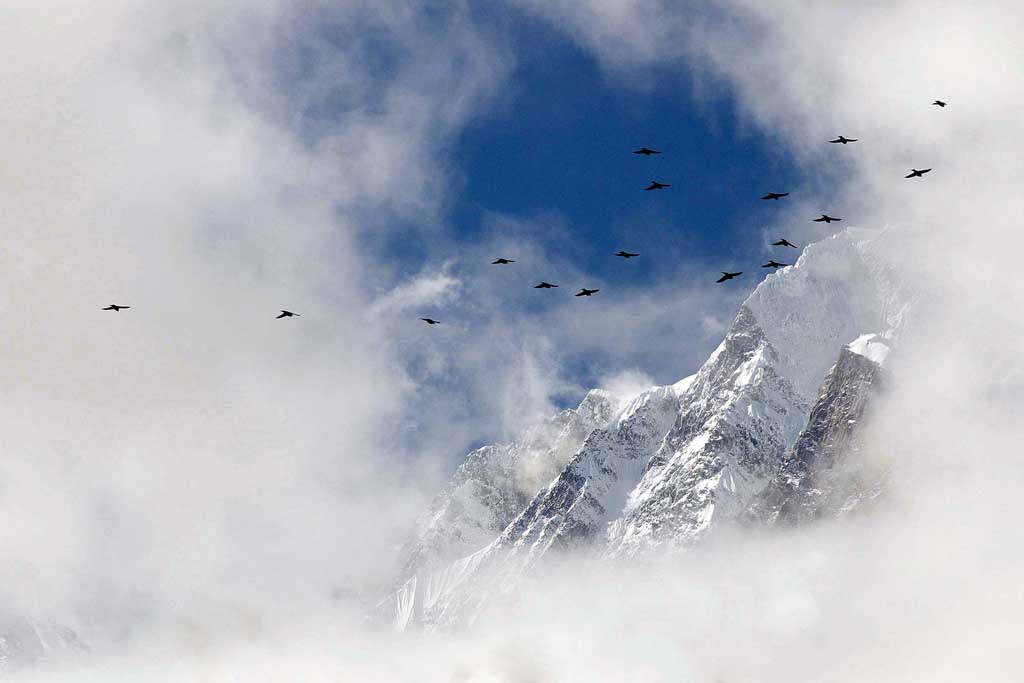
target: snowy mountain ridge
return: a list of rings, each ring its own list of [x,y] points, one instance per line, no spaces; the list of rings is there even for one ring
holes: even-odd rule
[[[515,591],[521,578],[549,553],[571,549],[591,553],[595,560],[632,557],[653,550],[684,549],[729,524],[773,523],[814,518],[819,509],[848,510],[869,494],[857,487],[865,482],[837,475],[845,453],[858,447],[858,426],[879,384],[880,368],[907,313],[906,294],[892,284],[897,281],[876,255],[881,232],[850,229],[807,247],[795,265],[768,275],[744,302],[721,344],[695,374],[671,386],[652,388],[623,405],[610,395],[591,392],[578,409],[561,414],[566,425],[553,440],[538,439],[535,446],[486,447],[470,454],[438,501],[427,533],[419,535],[419,545],[445,549],[410,556],[397,590],[380,604],[396,625],[458,626],[470,624],[492,598]],[[509,472],[525,458],[551,474],[545,485],[511,487]],[[436,542],[458,534],[461,543]],[[472,514],[451,514],[453,506]]]

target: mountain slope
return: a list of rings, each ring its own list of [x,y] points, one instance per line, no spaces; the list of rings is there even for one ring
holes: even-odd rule
[[[429,608],[433,595],[450,581],[453,562],[485,547],[498,536],[524,507],[538,488],[546,484],[561,471],[589,434],[608,423],[618,410],[618,399],[606,391],[592,390],[576,409],[566,410],[530,429],[520,441],[482,447],[468,454],[443,491],[434,501],[418,535],[405,550],[405,560],[394,592],[381,606],[385,614],[396,617],[399,627],[415,614]]]

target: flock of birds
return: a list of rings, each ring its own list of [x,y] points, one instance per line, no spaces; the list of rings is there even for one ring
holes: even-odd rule
[[[721,283],[734,279],[742,275],[743,271],[734,272],[722,271],[722,275],[715,283]],[[652,181],[643,191],[655,191],[670,188],[671,184]],[[760,199],[777,201],[788,196],[789,192],[769,192]],[[842,221],[842,218],[834,217],[823,213],[820,217],[813,219],[813,222],[822,222],[828,224]],[[661,151],[645,147],[633,151],[633,154],[645,156],[660,155]],[[858,142],[856,138],[848,138],[840,134],[836,139],[827,141],[831,144],[848,144]],[[913,169],[904,177],[908,179],[922,177],[933,169]],[[791,265],[771,259],[760,267],[776,269]],[[772,246],[799,249],[796,245],[784,238],[772,243]],[[599,289],[590,289],[583,287],[574,297],[589,297],[599,292]],[[621,250],[613,255],[628,260],[641,254]],[[299,317],[297,313],[282,309],[276,319]],[[491,265],[509,265],[516,262],[512,259],[498,257]],[[118,311],[131,308],[131,306],[112,304],[101,310]],[[539,289],[558,288],[559,285],[543,281],[533,287]],[[440,324],[440,321],[427,317],[420,319],[429,325]],[[946,107],[947,103],[941,100],[934,100],[932,106]]]

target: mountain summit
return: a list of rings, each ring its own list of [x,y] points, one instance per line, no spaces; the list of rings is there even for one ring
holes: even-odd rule
[[[393,593],[380,602],[379,610],[397,626],[449,627],[469,624],[490,601],[515,590],[524,575],[551,553],[570,549],[590,553],[596,561],[633,557],[655,550],[685,550],[727,525],[797,522],[847,511],[878,494],[880,478],[850,476],[843,464],[849,452],[859,447],[859,426],[885,381],[882,367],[907,307],[877,253],[885,234],[852,228],[808,247],[794,266],[768,275],[744,302],[721,344],[694,374],[671,386],[651,388],[625,403],[605,392],[592,391],[577,409],[564,412],[530,431],[520,443],[484,447],[470,453],[437,500],[409,551]]]

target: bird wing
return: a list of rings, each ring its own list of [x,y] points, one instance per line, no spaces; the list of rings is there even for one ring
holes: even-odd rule
[[[280,315],[276,316],[275,320],[276,319],[280,319],[288,316],[287,315],[287,314],[283,312]]]

